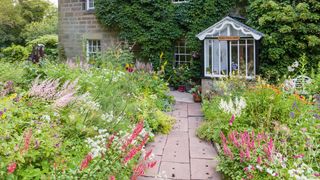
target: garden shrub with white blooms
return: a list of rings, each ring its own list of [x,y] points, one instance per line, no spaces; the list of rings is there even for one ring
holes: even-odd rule
[[[231,92],[227,94],[213,97],[209,100],[204,100],[203,105],[203,110],[206,121],[200,126],[197,132],[199,137],[216,142],[220,148],[218,170],[222,172],[226,178],[235,179],[319,179],[320,175],[320,140],[320,101],[316,94],[309,102],[305,97],[295,94],[289,94],[286,92],[282,92],[283,88],[258,82],[251,86],[247,86],[246,90],[241,92]]]
[[[0,67],[7,67],[0,75],[0,137],[0,176],[4,179],[128,179],[135,179],[144,173],[146,169],[154,167],[157,163],[153,158],[152,152],[144,149],[146,143],[153,138],[154,133],[165,133],[169,131],[172,125],[172,119],[162,111],[170,109],[172,98],[167,95],[168,89],[167,85],[155,72],[150,74],[139,72],[127,72],[120,62],[130,62],[129,56],[123,51],[116,52],[108,52],[108,61],[101,61],[98,67],[84,63],[78,63],[57,64],[49,62],[42,62],[41,66],[28,63],[12,64],[0,61]],[[19,75],[12,74],[15,70]]]

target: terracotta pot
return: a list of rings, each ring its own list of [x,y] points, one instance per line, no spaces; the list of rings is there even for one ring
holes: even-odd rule
[[[195,93],[193,95],[194,102],[201,102],[202,100],[200,95]]]
[[[182,85],[181,84],[178,88],[178,91],[181,92],[185,92],[186,90],[186,86]]]

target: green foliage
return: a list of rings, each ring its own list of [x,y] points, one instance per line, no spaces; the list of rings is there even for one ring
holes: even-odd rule
[[[54,34],[50,35],[39,36],[38,38],[37,38],[27,43],[28,47],[29,51],[30,49],[30,54],[33,47],[39,44],[41,44],[45,45],[45,53],[48,57],[52,59],[56,59],[58,56],[58,36]]]
[[[318,50],[320,46],[320,28],[319,24],[320,20],[320,1],[298,1],[300,2],[283,0],[270,0],[266,1],[262,0],[251,0],[248,11],[249,19],[248,23],[262,32],[266,34],[262,42],[261,69],[262,74],[274,82],[279,80],[286,72],[287,67],[300,58],[301,54],[306,54],[308,59],[307,72],[310,73],[311,69],[316,68],[318,63],[320,60],[320,51]]]
[[[33,25],[29,25],[25,30],[26,25],[33,22],[39,22],[43,19],[49,20],[48,23],[52,23],[52,26],[54,20],[54,16],[57,16],[57,8],[52,5],[52,4],[45,0],[21,0],[17,1],[7,0],[0,0],[1,7],[0,8],[0,37],[1,35],[0,43],[0,47],[4,47],[9,46],[13,43],[16,44],[24,44],[26,38],[30,40],[31,37],[28,37],[30,34],[32,29],[34,30]],[[39,32],[49,31],[50,27],[46,27],[46,28],[40,31],[41,27],[37,27],[39,28],[33,32],[35,33],[43,34]],[[43,25],[46,23],[39,23],[39,25]],[[24,30],[29,31],[30,33],[26,32],[25,34]],[[55,25],[51,27],[55,27]]]
[[[179,3],[175,4],[170,1],[164,1],[160,0],[154,1],[137,1],[115,0],[95,0],[96,6],[95,10],[98,18],[101,23],[109,28],[119,31],[121,39],[134,43],[141,48],[137,58],[152,62],[155,68],[159,68],[161,65],[158,56],[162,51],[170,65],[174,64],[173,56],[174,48],[176,41],[186,38],[186,42],[191,51],[196,52],[200,52],[201,46],[201,42],[196,39],[195,35],[227,15],[232,7],[235,3],[235,0],[208,0],[202,1],[192,0],[187,3]],[[198,62],[194,63],[196,64],[190,65],[192,78],[200,78],[199,70],[200,66]],[[167,72],[169,73],[168,77],[170,77],[171,70],[169,65]],[[173,81],[172,84],[177,85]]]
[[[171,130],[173,120],[161,110],[167,110],[171,107],[172,99],[167,96],[168,90],[167,84],[155,73],[134,72],[132,73],[126,72],[122,63],[131,61],[132,55],[119,50],[115,52],[108,52],[108,59],[102,60],[98,67],[81,62],[69,62],[65,64],[58,64],[45,60],[40,66],[28,62],[18,65],[0,61],[0,120],[2,124],[0,128],[2,142],[0,146],[0,176],[6,179],[18,179],[25,178],[36,179],[41,178],[48,179],[103,179],[114,174],[117,179],[130,179],[133,169],[137,164],[140,151],[129,163],[124,163],[124,158],[130,150],[138,147],[147,133],[152,137],[156,132],[167,133]],[[71,95],[74,99],[65,106],[59,108],[55,106],[56,100],[51,98],[45,98],[48,94],[43,92],[54,93],[60,89],[67,89],[64,83],[78,81],[74,89],[78,90]],[[135,127],[135,123],[144,120],[144,129],[136,139],[126,148],[122,147]],[[87,167],[81,170],[80,165],[84,163],[86,155],[95,153],[94,149],[99,147],[104,150],[112,135],[116,136],[108,149],[103,154],[99,153],[90,160]],[[50,78],[50,87],[39,88],[42,95],[36,96],[31,93],[36,91],[34,80],[37,76],[43,84]],[[6,168],[12,163],[16,163],[17,167],[11,175]],[[8,88],[7,81],[13,81],[13,91],[6,91]],[[98,144],[90,146],[90,139]],[[30,140],[26,140],[30,132],[32,132]],[[56,82],[60,82],[55,89]]]
[[[24,47],[19,45],[13,45],[11,46],[6,48],[1,51],[1,52],[3,55],[2,59],[5,61],[11,62],[18,61],[22,61],[27,60],[29,54],[27,48]]]
[[[52,17],[47,17],[38,22],[39,21],[34,22],[30,22],[32,23],[26,25],[23,30],[21,34],[22,38],[23,38],[27,41],[25,42],[29,42],[40,37],[41,36],[53,34],[57,34],[58,30],[58,19],[57,15]]]
[[[317,104],[314,106],[303,97],[284,93],[275,86],[266,85],[262,82],[259,82],[253,86],[247,86],[239,92],[238,88],[222,93],[217,96],[211,97],[211,100],[205,100],[203,104],[203,110],[206,121],[200,127],[197,132],[200,137],[209,140],[213,141],[221,145],[221,151],[219,156],[220,162],[217,169],[222,172],[231,179],[251,178],[258,179],[287,179],[303,177],[314,178],[314,174],[319,171],[319,158],[316,154],[320,151],[318,140],[320,134],[316,131],[319,125],[319,118],[320,110]],[[245,108],[241,109],[241,114],[236,114],[234,119],[232,113],[228,110],[238,107],[235,100],[237,96],[245,98]],[[244,140],[249,137],[244,135],[249,132],[250,146]],[[226,136],[226,140],[222,140],[221,131]],[[261,140],[261,134],[269,138]],[[269,156],[267,152],[272,145],[271,153]],[[226,101],[228,105],[223,105],[222,101]],[[260,156],[261,162],[256,159]],[[231,135],[235,135],[236,141]],[[302,173],[293,173],[298,171]]]

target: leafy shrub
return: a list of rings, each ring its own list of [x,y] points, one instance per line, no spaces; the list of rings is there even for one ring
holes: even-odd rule
[[[44,35],[37,38],[33,40],[28,42],[27,45],[31,53],[32,48],[37,45],[39,44],[43,44],[45,47],[45,53],[49,58],[53,59],[58,57],[58,36],[53,34],[51,35]]]
[[[218,170],[222,171],[226,176],[232,179],[268,179],[317,178],[319,170],[319,165],[316,159],[320,159],[316,155],[320,150],[318,144],[319,133],[316,132],[319,127],[319,119],[320,109],[309,102],[302,96],[283,93],[279,87],[257,83],[255,86],[249,87],[239,93],[232,91],[225,95],[216,96],[209,100],[204,100],[203,109],[206,121],[198,130],[198,135],[202,138],[213,141],[221,145],[220,162],[218,166]],[[245,101],[240,114],[232,110],[237,108],[241,102],[237,102],[236,97],[241,96]],[[268,137],[263,146],[261,137]]]
[[[13,45],[11,46],[6,48],[1,51],[1,52],[3,55],[2,59],[5,61],[9,62],[22,61],[28,60],[27,59],[29,54],[27,48],[24,47],[19,45]]]
[[[150,158],[151,152],[143,152],[143,146],[157,132],[168,133],[172,125],[172,119],[162,111],[170,108],[171,100],[167,95],[168,87],[156,73],[152,74],[141,72],[127,72],[124,67],[120,65],[120,60],[131,61],[125,57],[130,57],[118,51],[113,53],[112,60],[118,64],[104,63],[96,67],[85,63],[73,62],[61,64],[45,61],[40,66],[35,64],[27,63],[23,66],[26,73],[22,80],[10,74],[16,66],[1,62],[7,69],[0,76],[5,81],[12,77],[15,85],[10,87],[10,91],[7,90],[9,86],[0,87],[0,121],[3,122],[0,128],[0,138],[5,142],[0,145],[0,175],[6,179],[16,179],[25,178],[34,179],[41,178],[72,179],[76,178],[83,179],[100,179],[111,178],[124,179],[135,178],[147,168],[154,166],[156,162]],[[29,85],[24,86],[16,85],[16,81],[25,81]],[[141,154],[143,160],[138,159]]]

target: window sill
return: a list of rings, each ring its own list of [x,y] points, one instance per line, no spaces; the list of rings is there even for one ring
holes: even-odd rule
[[[95,9],[88,9],[90,10],[86,10],[85,13],[86,14],[94,14],[95,13]]]

